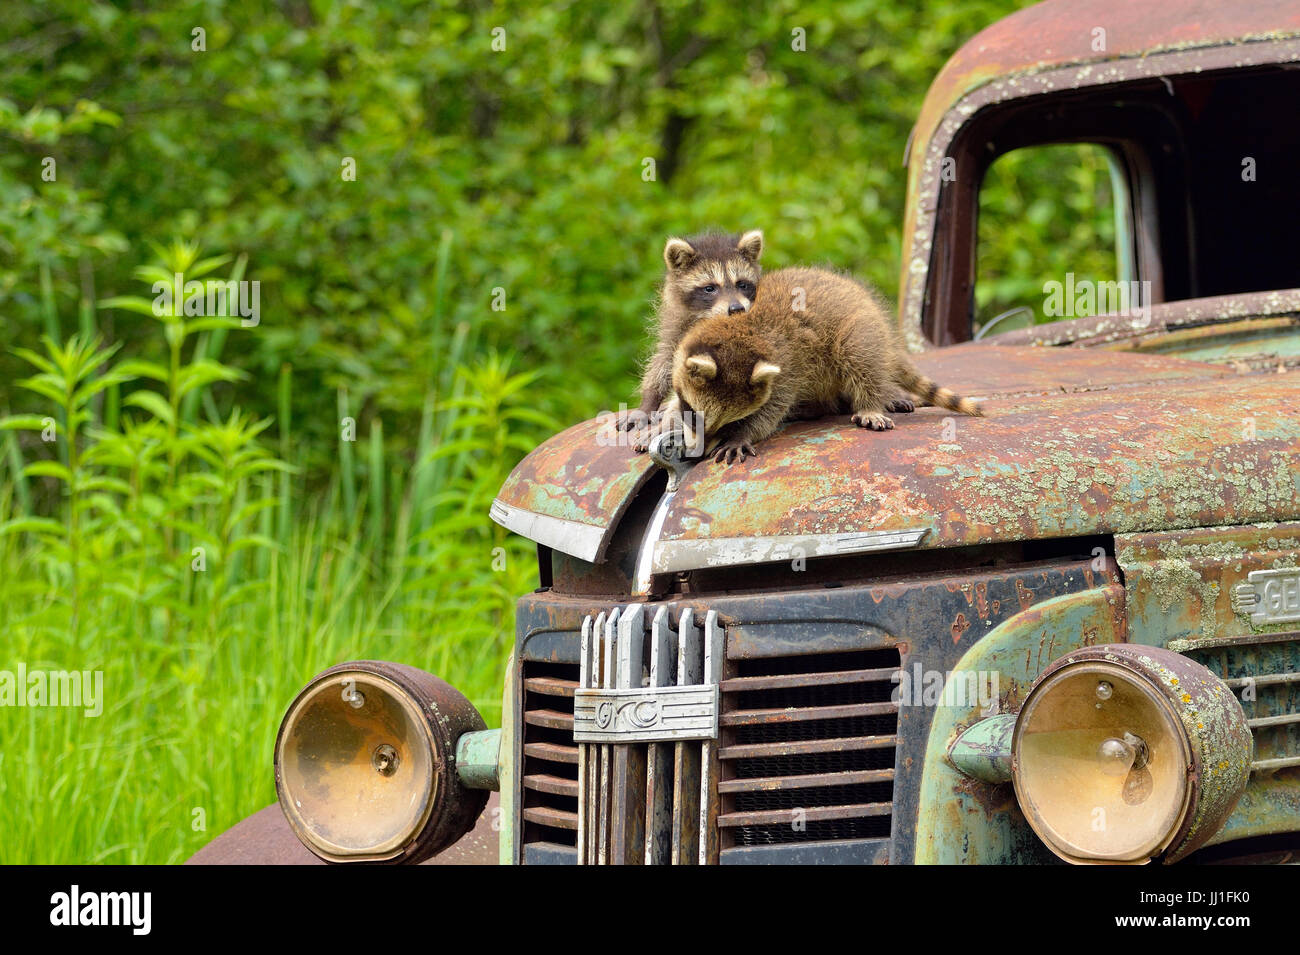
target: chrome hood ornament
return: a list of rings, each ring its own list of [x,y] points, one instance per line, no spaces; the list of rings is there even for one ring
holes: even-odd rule
[[[648,454],[654,462],[668,471],[669,476],[666,491],[671,492],[677,491],[683,477],[700,458],[689,453],[697,450],[687,443],[683,430],[670,430],[660,433],[651,440],[648,447]]]

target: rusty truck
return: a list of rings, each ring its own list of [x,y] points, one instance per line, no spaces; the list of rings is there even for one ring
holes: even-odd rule
[[[1300,136],[1300,7],[1293,2],[1050,0],[991,25],[958,50],[933,83],[910,138],[896,320],[920,370],[985,405],[987,418],[955,420],[935,407],[899,416],[894,431],[868,433],[839,418],[793,422],[740,464],[688,459],[669,434],[639,455],[596,418],[555,435],[523,459],[500,490],[489,517],[536,543],[538,587],[519,598],[500,729],[488,729],[472,705],[442,680],[401,664],[360,661],[327,669],[289,703],[273,757],[280,802],[215,840],[195,861],[497,861],[518,864],[1125,863],[1286,859],[1300,847],[1300,533]],[[1117,286],[1138,288],[1138,300],[1056,320],[1033,295],[997,315],[984,314],[986,187],[1001,156],[1050,146],[1095,150],[1110,172],[1105,241]]]

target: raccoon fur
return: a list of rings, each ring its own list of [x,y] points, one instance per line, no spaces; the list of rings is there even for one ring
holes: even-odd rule
[[[671,410],[682,420],[688,445],[705,447],[717,460],[729,463],[756,453],[753,445],[772,435],[786,419],[849,412],[856,425],[878,431],[895,427],[887,412],[901,392],[916,395],[924,402],[967,415],[982,416],[981,407],[922,376],[911,364],[894,327],[875,292],[850,277],[822,269],[787,268],[764,275],[752,308],[732,314],[715,314],[695,324],[681,338],[673,357]]]
[[[657,344],[645,366],[641,384],[640,414],[627,416],[624,427],[631,429],[654,419],[671,390],[673,356],[684,334],[702,319],[711,316],[743,313],[751,307],[761,276],[759,261],[763,247],[763,234],[759,229],[740,233],[707,232],[688,238],[669,237],[663,250],[666,272],[660,291],[656,316]]]

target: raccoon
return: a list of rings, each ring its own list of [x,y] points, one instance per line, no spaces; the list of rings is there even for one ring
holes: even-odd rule
[[[641,387],[640,415],[628,415],[623,426],[630,430],[652,420],[671,391],[673,355],[683,335],[699,321],[707,316],[743,313],[749,309],[755,297],[761,274],[759,261],[763,248],[763,234],[759,229],[738,233],[708,232],[685,239],[672,237],[667,240],[663,253],[667,271],[660,291],[656,320],[658,341],[644,370]]]
[[[875,293],[850,277],[821,269],[790,268],[767,273],[752,307],[744,312],[711,316],[686,332],[673,355],[671,410],[682,420],[688,445],[706,447],[717,461],[729,463],[756,454],[753,445],[774,433],[787,418],[851,412],[854,424],[877,431],[895,427],[887,413],[900,391],[916,395],[925,402],[967,415],[982,416],[980,405],[942,388],[919,373],[908,360],[897,333]]]

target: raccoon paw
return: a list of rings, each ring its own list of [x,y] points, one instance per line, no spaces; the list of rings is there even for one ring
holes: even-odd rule
[[[747,442],[738,441],[734,442],[728,442],[718,447],[712,455],[715,462],[729,464],[744,460],[745,456],[756,456],[756,450]]]
[[[915,409],[915,404],[911,399],[900,396],[888,403],[885,410],[892,413],[912,413]]]
[[[853,414],[852,419],[854,425],[876,431],[883,431],[895,428],[893,420],[884,414],[876,413],[860,413]]]
[[[657,420],[659,412],[655,412],[653,417],[640,410],[622,411],[616,423],[616,428],[620,430],[630,432],[645,428]]]

